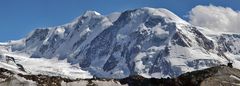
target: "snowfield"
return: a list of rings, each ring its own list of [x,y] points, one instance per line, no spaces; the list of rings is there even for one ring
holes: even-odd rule
[[[93,77],[89,72],[81,70],[81,68],[77,65],[72,65],[65,60],[59,60],[56,58],[49,59],[43,58],[29,58],[29,56],[23,54],[15,53],[5,53],[2,55],[7,56],[14,57],[16,61],[16,63],[12,62],[12,61],[8,63],[6,62],[5,58],[1,58],[0,67],[8,69],[17,73],[28,74],[37,75],[41,74],[42,75],[56,76],[60,76],[65,78],[76,79],[78,78],[85,79],[89,78],[88,79]],[[26,72],[19,70],[16,64],[22,64]]]
[[[25,73],[19,70],[16,64],[21,64],[24,68],[26,70],[26,74],[39,74],[55,76],[61,76],[69,78],[90,78],[94,77],[105,78],[124,78],[133,75],[141,75],[148,78],[176,77],[184,73],[199,70],[232,62],[234,67],[240,68],[240,33],[232,33],[214,32],[208,29],[192,25],[166,9],[162,8],[152,8],[146,7],[144,8],[130,10],[120,13],[115,13],[105,16],[95,11],[88,11],[83,14],[70,23],[60,26],[45,28],[39,28],[30,33],[27,37],[14,41],[10,41],[6,43],[0,43],[0,52],[1,58],[0,67],[6,68],[13,71],[21,73]],[[12,62],[6,63],[6,55],[16,59],[16,63]]]

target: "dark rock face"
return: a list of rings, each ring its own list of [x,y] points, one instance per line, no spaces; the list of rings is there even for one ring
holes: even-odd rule
[[[105,64],[103,68],[104,71],[109,71],[116,67],[118,63],[118,62],[114,56],[110,56],[110,57]]]
[[[154,64],[150,69],[149,73],[162,72],[164,74],[172,76],[170,77],[175,77],[175,75],[178,75],[182,72],[177,69],[179,68],[176,68],[172,67],[171,63],[164,59],[169,55],[169,48],[167,47],[165,47],[165,49],[159,52],[158,56],[157,57],[154,62]]]
[[[15,74],[13,72],[3,68],[0,68],[0,78],[3,79],[9,78],[10,76],[5,75],[6,73],[11,75]]]
[[[49,45],[42,45],[39,50],[40,53],[43,54],[44,54],[46,50],[47,50]]]
[[[147,79],[140,76],[132,76],[119,80],[121,83],[122,84],[127,84],[130,86],[203,86],[201,85],[205,86],[216,85],[216,86],[223,85],[234,85],[232,84],[231,83],[236,83],[240,82],[238,80],[234,81],[232,81],[229,83],[224,83],[225,80],[232,79],[229,77],[224,77],[220,78],[215,76],[229,76],[232,74],[233,74],[238,77],[239,77],[240,70],[232,68],[225,66],[217,66],[215,67],[214,67],[202,70],[195,71],[193,72],[189,72],[181,75],[175,78],[171,78],[153,79],[155,78]],[[213,80],[218,79],[218,81],[216,82]],[[212,84],[211,80],[212,81],[214,81],[212,82],[216,84]],[[221,75],[218,75],[218,73],[221,73]],[[206,83],[206,82],[210,82],[211,83]],[[209,79],[210,78],[212,79]]]
[[[44,75],[27,75],[17,74],[20,76],[25,78],[25,79],[34,81],[38,83],[38,86],[61,86],[61,82],[65,80],[67,81],[69,80],[56,76],[52,76],[52,77]]]
[[[239,80],[229,77],[232,76],[240,77],[240,70],[222,65],[223,66],[218,66],[202,70],[195,71],[193,72],[189,72],[181,75],[175,78],[163,78],[159,79],[151,78],[145,78],[141,76],[137,75],[133,75],[122,79],[103,79],[99,78],[89,79],[70,79],[64,78],[57,76],[37,75],[29,75],[17,74],[18,75],[17,76],[22,77],[28,80],[30,80],[35,82],[39,85],[37,86],[61,86],[62,81],[63,82],[70,83],[70,82],[87,81],[88,83],[88,85],[99,85],[93,82],[96,81],[102,81],[100,82],[115,81],[111,83],[114,83],[119,82],[123,85],[134,86],[201,86],[217,85],[215,86],[224,85],[234,85],[231,83],[236,83],[240,82]],[[0,68],[0,78],[3,79],[8,80],[14,75],[16,76],[17,75],[10,71],[3,68]],[[225,83],[229,81],[230,83]],[[7,75],[5,74],[8,73]]]
[[[76,43],[73,44],[72,50],[76,50],[83,42],[84,41],[87,39],[88,34],[85,35],[79,39]]]
[[[165,57],[160,58],[157,58],[157,59],[154,66],[152,66],[152,69],[151,67],[149,72],[152,73],[161,72],[165,75],[169,75],[171,77],[176,77],[176,75],[178,75],[182,74],[181,69],[173,66],[172,65],[171,63],[163,59]]]
[[[1,61],[4,56],[0,54],[0,59]]]
[[[49,29],[36,29],[33,33],[33,34],[30,38],[26,39],[26,46],[31,45],[34,43],[41,41],[43,41],[46,37],[48,35]]]
[[[202,83],[201,82],[210,77],[215,76],[215,74],[219,72],[219,71],[223,72],[227,72],[224,70],[223,71],[224,68],[231,69],[225,66],[216,66],[218,67],[214,67],[203,70],[196,71],[183,74],[178,77],[179,81],[180,79],[181,85],[182,86],[198,86]]]
[[[112,29],[109,29],[109,30],[106,30],[94,39],[91,43],[89,48],[88,48],[85,56],[84,59],[80,65],[82,68],[85,68],[90,66],[91,62],[94,58],[102,58],[100,57],[105,56],[109,54],[111,50],[113,39],[115,37],[113,33],[110,33],[115,31],[112,31]],[[111,31],[109,32],[107,31]]]
[[[190,41],[191,40],[187,40],[190,38],[188,38],[183,34],[180,32],[179,32],[175,33],[175,34],[172,39],[173,39],[172,42],[174,44],[179,45],[183,47],[190,47],[191,46]]]
[[[147,19],[147,22],[145,22],[145,26],[149,28],[151,28],[155,26],[160,23],[164,25],[166,24],[166,23],[163,17],[153,18],[151,17]]]
[[[133,10],[131,11],[127,11],[121,14],[121,15],[118,19],[118,20],[114,22],[113,26],[111,26],[105,30],[101,33],[95,38],[94,39],[89,46],[91,46],[85,50],[87,51],[83,60],[79,63],[82,68],[85,68],[90,66],[93,59],[105,57],[109,54],[111,54],[112,57],[115,51],[116,53],[117,51],[110,47],[115,47],[115,43],[116,44],[114,41],[116,37],[118,30],[123,27],[129,22],[130,22],[131,18],[131,13],[135,11]],[[109,62],[115,58],[110,57],[107,63],[111,63]],[[106,71],[108,71],[105,69],[109,69],[107,66],[106,64],[104,67],[105,72]],[[110,69],[115,68],[114,67],[114,65],[108,65],[109,66],[111,66]],[[114,63],[115,65],[118,63]],[[80,56],[80,53],[79,54]]]
[[[8,62],[12,61],[12,62],[16,63],[15,58],[11,56],[5,56],[6,58],[7,63]]]
[[[232,35],[228,34],[224,34],[216,38],[217,40],[217,45],[218,43],[217,49],[218,51],[224,53],[225,52],[229,52],[235,54],[239,54],[240,52],[239,46],[238,48],[237,46],[239,43],[240,39],[240,35],[238,34],[230,34]]]
[[[120,25],[120,27],[123,26],[131,21],[131,14],[137,10],[129,10],[124,12],[120,15],[120,17],[112,24],[117,25],[118,28]]]
[[[60,46],[64,41],[64,39],[61,39],[59,35],[55,35],[51,37],[47,40],[49,42],[48,46],[49,46],[47,54],[48,53],[53,53],[57,50],[56,49],[60,47]],[[49,51],[50,50],[52,51]]]
[[[187,65],[196,69],[197,69],[201,66],[207,66],[211,67],[216,66],[219,64],[220,64],[220,62],[216,60],[210,59],[199,59],[197,60],[189,61],[187,64]]]
[[[19,70],[24,71],[22,72],[26,72],[24,67],[20,64],[16,64]]]
[[[198,45],[203,47],[205,50],[209,50],[214,49],[215,46],[214,45],[213,41],[210,40],[205,37],[201,32],[196,29],[198,28],[193,27],[193,29],[191,29],[192,31],[196,36],[196,38],[195,38],[198,43]]]
[[[143,76],[134,75],[136,76],[130,76],[126,78],[122,79],[121,79],[118,81],[122,84],[127,84],[129,86],[183,86],[185,85],[180,85],[177,79],[165,78],[160,79],[150,78],[150,79],[142,77]]]

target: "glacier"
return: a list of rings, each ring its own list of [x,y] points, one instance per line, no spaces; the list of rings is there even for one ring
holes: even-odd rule
[[[231,61],[234,62],[234,67],[239,68],[240,56],[240,34],[234,33],[218,32],[214,32],[206,28],[192,25],[168,10],[163,8],[155,8],[145,7],[126,11],[121,13],[117,12],[109,15],[102,15],[95,11],[88,11],[71,22],[60,26],[43,28],[39,28],[33,31],[27,36],[19,40],[15,40],[4,43],[0,43],[0,53],[2,57],[0,67],[5,67],[11,69],[17,69],[13,64],[6,64],[3,57],[6,56],[12,56],[30,72],[36,74],[42,74],[63,75],[67,77],[88,78],[94,77],[105,78],[124,78],[133,75],[141,75],[147,78],[157,78],[176,77],[184,73],[192,71],[199,70],[219,65],[226,64]],[[78,73],[72,76],[76,72]]]

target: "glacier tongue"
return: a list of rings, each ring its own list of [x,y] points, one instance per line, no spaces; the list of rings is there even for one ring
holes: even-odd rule
[[[47,58],[50,62],[52,58],[56,58],[61,61],[66,61],[71,64],[80,66],[82,70],[89,71],[93,76],[109,78],[123,78],[132,75],[142,75],[146,77],[155,77],[159,78],[164,77],[175,77],[183,73],[206,68],[222,64],[224,64],[230,60],[234,61],[235,63],[239,63],[239,50],[240,34],[221,34],[219,33],[215,34],[210,31],[200,27],[194,26],[183,20],[168,10],[161,8],[152,8],[146,7],[133,10],[126,11],[120,14],[116,13],[108,16],[104,16],[94,11],[88,11],[86,12],[71,23],[60,26],[40,29],[36,29],[27,37],[15,42],[11,42],[7,44],[0,44],[0,45],[2,51],[6,52],[29,55],[31,60]],[[66,65],[59,63],[58,67],[66,67]],[[28,62],[26,66],[31,64],[33,62]],[[47,59],[45,64],[48,64]],[[15,58],[19,58],[16,55]]]

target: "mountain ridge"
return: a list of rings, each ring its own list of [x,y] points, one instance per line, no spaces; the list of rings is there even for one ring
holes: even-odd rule
[[[151,8],[147,7],[131,10],[124,11],[115,21],[94,11],[88,11],[84,14],[76,19],[71,23],[60,26],[47,28],[37,29],[28,35],[27,37],[17,41],[6,44],[0,46],[7,48],[7,51],[17,54],[18,53],[28,54],[30,58],[48,58],[46,59],[56,58],[60,60],[66,60],[73,65],[79,65],[82,70],[89,71],[94,76],[106,78],[123,78],[132,75],[141,75],[149,78],[153,77],[157,78],[166,77],[176,77],[183,73],[203,69],[221,64],[225,64],[229,61],[233,61],[235,62],[234,66],[237,66],[240,47],[238,47],[240,40],[240,34],[232,34],[224,35],[220,34],[215,35],[212,31],[213,36],[209,36],[205,29],[197,26],[192,25],[183,20],[173,13],[163,8]]]

